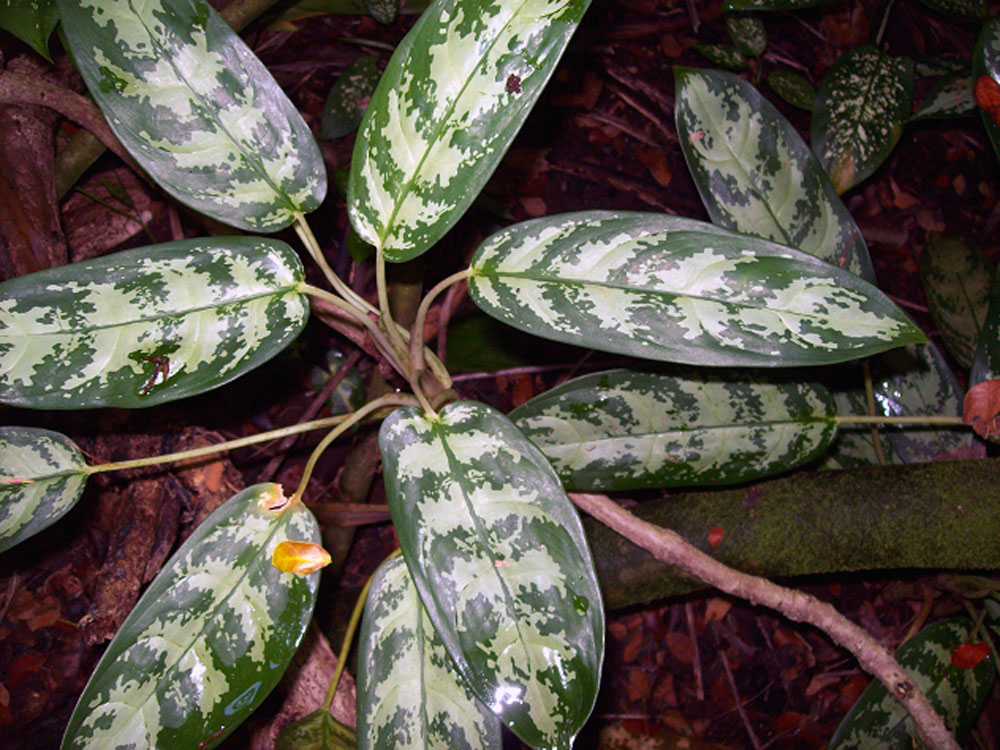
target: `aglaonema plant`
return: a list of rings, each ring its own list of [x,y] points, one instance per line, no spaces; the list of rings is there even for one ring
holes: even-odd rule
[[[90,90],[121,142],[168,193],[193,208],[249,232],[273,232],[292,225],[330,289],[308,285],[298,255],[285,243],[257,237],[190,240],[140,248],[0,284],[0,400],[30,409],[143,408],[203,392],[233,380],[278,353],[300,332],[315,297],[341,309],[412,391],[380,397],[353,412],[228,443],[225,449],[312,429],[329,428],[291,496],[275,483],[248,487],[210,516],[165,566],[112,641],[71,717],[62,747],[211,747],[221,742],[273,687],[303,635],[315,602],[318,570],[329,558],[318,545],[317,521],[301,500],[317,457],[347,429],[365,418],[384,418],[379,439],[387,497],[404,559],[386,562],[371,584],[362,625],[358,743],[364,747],[500,747],[500,721],[535,748],[568,748],[593,709],[603,662],[604,612],[593,561],[566,488],[596,490],[745,481],[809,462],[829,447],[839,427],[833,397],[823,385],[775,373],[775,368],[840,363],[926,340],[921,332],[873,284],[866,247],[824,173],[784,121],[737,78],[680,70],[678,121],[689,162],[715,224],[656,214],[592,211],[549,217],[510,226],[483,242],[468,267],[429,290],[410,329],[398,325],[389,306],[385,264],[420,257],[453,227],[491,175],[552,74],[588,4],[582,0],[438,0],[425,11],[389,61],[359,129],[350,176],[347,206],[355,231],[375,248],[376,301],[359,296],[332,271],[304,218],[326,195],[325,169],[310,131],[265,69],[209,6],[197,0],[162,0],[137,7],[119,0],[59,3],[66,42]],[[457,399],[447,369],[422,345],[425,317],[437,294],[461,279],[482,311],[539,336],[658,362],[738,368],[727,372],[655,367],[591,375],[569,382],[506,416],[485,404]],[[91,466],[67,437],[32,427],[0,430],[0,550],[12,547],[60,518],[79,498],[90,474],[189,458],[221,448]],[[710,157],[731,133],[697,123],[698,107],[713,105],[748,124],[749,164]]]

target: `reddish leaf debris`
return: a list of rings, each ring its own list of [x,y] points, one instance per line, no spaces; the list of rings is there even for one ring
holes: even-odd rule
[[[964,643],[957,646],[951,653],[951,662],[952,666],[962,669],[971,669],[975,667],[985,658],[989,655],[989,645],[985,643]]]
[[[711,547],[717,547],[723,540],[725,535],[725,531],[722,526],[715,526],[710,531],[708,535],[708,542]]]
[[[968,390],[964,400],[964,412],[963,419],[965,423],[970,425],[976,433],[985,439],[996,442],[1000,439],[1000,380],[990,380],[979,383]]]

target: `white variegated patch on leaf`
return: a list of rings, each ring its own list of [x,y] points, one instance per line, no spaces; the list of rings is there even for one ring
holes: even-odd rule
[[[270,561],[276,545],[288,539],[319,542],[319,529],[314,517],[302,503],[289,504],[277,484],[258,484],[240,492],[212,513],[194,532],[158,574],[121,627],[98,664],[71,717],[62,744],[62,750],[137,748],[214,748],[260,704],[280,679],[304,634],[315,604],[319,576],[302,576],[277,570]]]
[[[273,357],[297,336],[309,314],[308,299],[297,290],[305,275],[300,260],[288,245],[275,240],[235,237],[180,241],[131,250],[18,277],[0,284],[0,402],[32,408],[67,409],[107,406],[138,408],[198,394],[230,381]]]
[[[912,59],[888,56],[872,46],[861,46],[841,56],[825,74],[818,88],[811,125],[811,139],[812,149],[825,169],[837,193],[844,193],[871,175],[889,155],[899,138],[912,110],[914,72]]]
[[[703,202],[712,221],[727,228],[768,239],[804,251],[874,282],[874,273],[864,240],[849,211],[842,203],[819,162],[788,120],[747,81],[726,72],[676,68],[676,124],[682,149]]]
[[[348,201],[351,222],[361,238],[382,250],[389,261],[397,262],[416,257],[432,246],[460,218],[488,180],[540,94],[588,5],[590,0],[438,0],[426,10],[396,50],[373,95],[360,128],[353,155]]]
[[[273,232],[290,225],[298,214],[314,210],[324,199],[327,185],[323,159],[306,123],[261,62],[207,2],[200,0],[59,0],[63,32],[78,69],[117,137],[160,186],[181,202],[220,221],[249,231]]]
[[[528,401],[510,413],[510,417],[550,460],[569,490],[603,491],[674,486],[716,485],[750,481],[806,463],[821,453],[836,435],[835,408],[830,391],[814,383],[687,369],[665,372],[620,370],[578,377]]]
[[[470,296],[481,309],[500,320],[530,333],[571,344],[650,359],[712,366],[778,366],[827,364],[857,358],[915,341],[925,337],[883,293],[860,278],[805,253],[697,221],[661,215],[620,212],[580,212],[519,223],[486,239],[471,261]]]
[[[924,97],[918,110],[912,115],[911,120],[961,117],[974,112],[976,108],[976,103],[973,92],[974,82],[970,74],[966,72],[950,74],[944,77],[931,88]]]
[[[458,401],[431,417],[410,406],[397,410],[383,423],[379,439],[389,506],[406,562],[430,619],[473,693],[523,740],[534,747],[567,748],[592,710],[600,677],[603,654],[604,614],[595,571],[580,519],[545,456],[504,416],[484,404]]]
[[[84,457],[76,445],[68,438],[56,432],[32,427],[0,427],[0,553],[10,548],[54,523],[75,505],[83,491],[87,475]]]
[[[362,750],[422,750],[433,748],[441,750],[485,750],[502,748],[500,720],[477,700],[463,680],[425,611],[403,559],[398,557],[384,563],[375,574],[366,604],[359,641],[358,663],[366,666],[358,672],[358,747]]]

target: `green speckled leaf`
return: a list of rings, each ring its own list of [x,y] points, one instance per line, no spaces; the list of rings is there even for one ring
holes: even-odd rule
[[[989,293],[993,270],[992,264],[979,247],[966,241],[963,237],[930,232],[919,262],[920,277],[934,320],[940,331],[946,348],[961,366],[967,368],[971,366],[989,307]]]
[[[54,523],[74,506],[82,494],[87,477],[85,459],[75,444],[68,438],[56,432],[32,427],[0,427],[0,552],[5,551]]]
[[[726,28],[731,39],[739,51],[746,55],[758,57],[764,53],[767,47],[767,33],[763,22],[758,15],[750,13],[728,13],[726,17]]]
[[[996,667],[988,656],[971,669],[952,666],[952,651],[961,644],[981,641],[973,634],[970,621],[962,619],[953,619],[936,623],[925,628],[899,648],[896,655],[898,661],[961,742],[976,719],[992,688]],[[881,682],[873,681],[840,724],[829,745],[830,750],[913,750],[917,741],[913,721],[896,698],[890,694]]]
[[[321,708],[287,726],[280,734],[274,744],[274,750],[353,750],[358,746],[354,731],[336,721],[328,710]]]
[[[887,56],[871,45],[854,49],[840,57],[825,74],[818,89],[811,126],[811,145],[837,192],[842,193],[861,182],[873,173],[889,155],[899,138],[912,110],[914,76],[912,59]]]
[[[689,46],[696,51],[714,65],[731,70],[739,71],[747,67],[748,59],[741,51],[732,46],[719,44],[706,44],[696,43]]]
[[[59,7],[68,46],[87,86],[123,145],[164,189],[179,201],[220,221],[249,231],[272,232],[290,225],[297,214],[312,211],[322,202],[327,188],[324,161],[307,125],[258,58],[204,0],[59,0]]]
[[[470,296],[483,311],[517,328],[557,341],[644,358],[712,366],[782,366],[827,364],[856,358],[915,341],[924,341],[923,335],[879,290],[855,276],[800,251],[696,221],[664,215],[621,212],[581,212],[519,223],[490,237],[477,250],[471,262]]]
[[[973,53],[972,73],[975,86],[985,85],[995,93],[1000,84],[1000,16],[991,19],[984,23],[974,48]],[[1000,126],[985,109],[980,108],[981,120],[993,146],[994,152],[1000,160]],[[993,80],[980,80],[985,77]]]
[[[509,413],[512,420],[548,457],[568,490],[604,491],[675,486],[713,485],[750,481],[798,466],[815,458],[829,445],[836,432],[834,398],[824,387],[806,382],[771,380],[723,371],[681,370],[664,373],[618,370],[579,377],[536,397]]]
[[[711,221],[733,230],[762,237],[807,252],[874,282],[874,274],[866,245],[852,217],[838,197],[820,164],[789,121],[749,83],[734,75],[724,72],[676,68],[676,124],[684,155]]]
[[[922,4],[929,8],[945,15],[968,20],[980,20],[987,16],[988,8],[986,0],[919,0]]]
[[[258,706],[280,679],[303,636],[314,607],[319,577],[282,573],[270,563],[274,548],[286,539],[319,543],[319,528],[310,511],[301,502],[289,506],[278,484],[257,484],[233,496],[202,523],[160,571],[119,630],[99,662],[70,719],[61,749],[120,750],[127,748],[214,748]]]
[[[544,455],[504,416],[484,404],[458,401],[431,418],[411,406],[397,410],[384,421],[379,438],[389,505],[404,557],[431,622],[475,695],[523,740],[534,747],[567,748],[592,710],[598,687],[603,656],[604,613],[594,567],[580,520]]]
[[[277,355],[299,332],[308,316],[308,299],[297,290],[305,275],[299,258],[286,244],[275,240],[234,237],[180,241],[131,250],[22,276],[0,284],[0,402],[32,408],[71,409],[106,406],[137,408],[195,395],[230,381]]]
[[[427,615],[403,559],[398,557],[384,563],[375,574],[366,604],[359,642],[358,662],[366,667],[358,672],[358,747],[362,750],[395,750],[414,749],[463,750],[503,748],[499,719],[478,702],[459,674],[444,644]]]
[[[993,379],[1000,379],[1000,273],[994,273],[993,280],[990,291],[990,300],[987,314],[969,375],[969,384],[970,388],[978,383]]]
[[[459,219],[488,180],[546,84],[590,0],[437,0],[421,17],[398,46],[374,94],[359,131],[352,162],[348,206],[352,224],[363,239],[382,249],[388,261],[399,262],[418,256],[434,244]]]
[[[808,7],[838,2],[838,0],[726,0],[723,4],[723,11],[728,12],[746,10],[795,10]]]
[[[354,132],[360,123],[379,78],[377,63],[379,59],[377,55],[366,55],[358,58],[347,67],[332,88],[324,104],[321,131],[324,138],[338,138]]]
[[[39,54],[48,60],[52,59],[48,51],[48,41],[59,20],[59,14],[55,0],[0,0],[0,28],[10,33],[33,48]]]
[[[969,73],[956,73],[947,76],[938,81],[924,97],[918,109],[910,119],[915,120],[960,117],[975,112],[976,104],[973,93],[973,79]]]
[[[364,4],[369,14],[378,22],[387,25],[391,24],[395,21],[400,9],[400,0],[364,0]]]
[[[811,112],[815,101],[816,92],[814,87],[802,74],[786,69],[778,69],[769,73],[766,80],[771,89],[788,104]]]

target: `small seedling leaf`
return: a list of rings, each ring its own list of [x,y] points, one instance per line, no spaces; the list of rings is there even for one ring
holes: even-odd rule
[[[332,88],[323,106],[321,133],[324,138],[331,139],[345,136],[355,131],[358,127],[379,79],[378,63],[378,55],[366,55],[358,58],[347,67]]]

